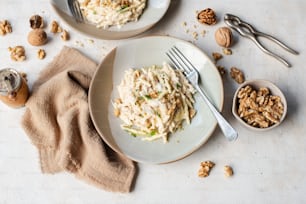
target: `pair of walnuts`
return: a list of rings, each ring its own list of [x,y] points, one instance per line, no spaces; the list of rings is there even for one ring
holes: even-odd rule
[[[38,15],[35,15],[30,18],[30,25],[32,29],[29,33],[28,36],[28,41],[31,45],[36,46],[40,46],[46,44],[48,40],[47,33],[43,30],[44,24],[43,19],[42,17]]]
[[[228,48],[232,45],[232,43],[233,39],[231,30],[227,27],[222,27],[218,29],[217,29],[215,33],[215,39],[217,43],[218,44],[223,47]],[[199,12],[197,16],[198,21],[203,24],[209,25],[213,25],[217,23],[217,17],[213,9],[209,8],[208,8]]]

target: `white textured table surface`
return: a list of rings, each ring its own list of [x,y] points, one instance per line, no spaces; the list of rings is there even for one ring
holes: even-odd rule
[[[306,34],[305,17],[306,1],[302,0],[256,0],[252,1],[234,0],[215,1],[211,0],[173,0],[170,9],[161,22],[143,36],[151,34],[165,34],[193,41],[192,32],[206,30],[206,37],[199,37],[195,44],[208,54],[221,50],[214,41],[214,31],[225,23],[221,20],[217,25],[209,27],[198,24],[195,19],[195,11],[210,7],[216,11],[220,21],[225,13],[232,13],[251,23],[260,30],[272,34],[300,52],[298,56],[291,55],[268,41],[264,41],[269,48],[285,57],[294,65],[290,70],[272,58],[264,54],[251,41],[239,37],[231,56],[227,56],[219,62],[228,69],[233,65],[243,70],[247,79],[261,78],[271,80],[282,89],[288,100],[288,116],[281,126],[269,132],[255,133],[244,128],[235,120],[231,113],[231,101],[237,85],[227,76],[224,81],[225,87],[225,98],[224,115],[239,132],[239,139],[232,143],[228,143],[217,128],[209,141],[189,157],[171,164],[161,165],[139,164],[139,171],[134,190],[129,194],[109,193],[86,184],[76,179],[70,174],[64,173],[52,175],[45,175],[40,172],[38,153],[19,124],[25,109],[12,109],[0,103],[0,203],[131,203],[135,204],[152,203],[279,203],[306,203],[306,118],[305,68]],[[13,33],[0,38],[0,68],[11,67],[27,73],[30,87],[42,69],[48,64],[64,45],[76,47],[98,62],[113,48],[127,40],[109,41],[94,39],[94,43],[88,42],[90,38],[71,30],[53,11],[48,1],[40,0],[25,1],[15,0],[0,0],[0,20],[8,19],[13,27]],[[48,24],[55,19],[71,33],[71,41],[63,42],[59,36],[50,35],[52,40],[44,47],[48,55],[43,61],[36,58],[36,48],[27,44],[27,34],[30,30],[28,20],[32,14],[41,14]],[[26,46],[27,60],[23,62],[11,62],[7,48],[16,45]],[[202,179],[197,176],[200,161],[211,160],[217,164],[209,177]],[[233,167],[235,175],[230,178],[223,177],[223,167],[226,163]],[[188,22],[185,29],[182,25],[183,20]],[[190,34],[185,33],[186,28],[190,29]]]

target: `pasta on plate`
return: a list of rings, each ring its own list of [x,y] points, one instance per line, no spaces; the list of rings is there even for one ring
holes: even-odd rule
[[[184,120],[188,125],[196,113],[194,106],[194,100],[193,95],[195,91],[194,87],[190,84],[182,72],[174,69],[167,63],[163,63],[163,66],[152,66],[139,69],[129,69],[126,71],[122,80],[118,87],[119,98],[115,99],[113,103],[115,116],[119,117],[124,122],[120,127],[134,136],[142,136],[143,140],[147,140],[151,141],[157,139],[162,138],[165,143],[168,141],[169,134],[174,132],[182,127]]]

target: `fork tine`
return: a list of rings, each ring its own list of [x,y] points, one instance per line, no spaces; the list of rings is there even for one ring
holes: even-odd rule
[[[184,67],[178,59],[176,55],[175,55],[171,49],[170,49],[168,53],[166,53],[166,54],[172,62],[176,69],[182,71],[185,75],[186,73],[186,69],[185,71]]]
[[[80,10],[80,5],[78,1],[76,0],[74,0],[74,5],[78,18],[79,21],[82,22],[84,21],[83,15],[81,9]]]
[[[191,72],[192,71],[188,66],[182,57],[180,52],[178,52],[175,48],[174,46],[172,49],[171,47],[171,51],[175,54],[173,54],[178,62],[179,62],[180,65],[185,72],[187,74]]]
[[[166,52],[166,54],[170,60],[173,64],[175,69],[176,69],[180,70],[179,66],[171,55],[170,52]]]
[[[190,72],[191,71],[195,71],[197,70],[194,65],[189,61],[191,60],[188,60],[184,54],[175,46],[173,48],[178,56],[180,56],[181,59],[184,63]]]
[[[76,16],[75,10],[73,4],[73,0],[69,0],[67,1],[68,3],[69,9],[73,16],[73,17],[77,17]]]
[[[84,18],[82,12],[80,8],[79,2],[76,0],[67,0],[69,8],[73,16],[77,22],[84,22]]]
[[[77,0],[73,0],[73,4],[74,10],[76,14],[76,19],[78,22],[82,22],[82,18],[80,13],[78,1]]]

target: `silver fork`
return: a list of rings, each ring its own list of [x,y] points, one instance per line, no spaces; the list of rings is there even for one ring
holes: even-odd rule
[[[183,54],[175,45],[174,47],[169,50],[166,54],[169,58],[170,60],[173,64],[175,68],[183,72],[189,81],[195,88],[200,94],[208,106],[215,117],[225,137],[230,141],[236,140],[238,136],[238,134],[235,130],[226,120],[210,101],[203,90],[200,88],[199,83],[199,75],[197,70],[194,66]]]
[[[76,21],[76,22],[80,23],[84,23],[85,22],[83,14],[80,8],[80,4],[79,4],[78,0],[67,0],[68,5],[69,9],[73,16]]]

